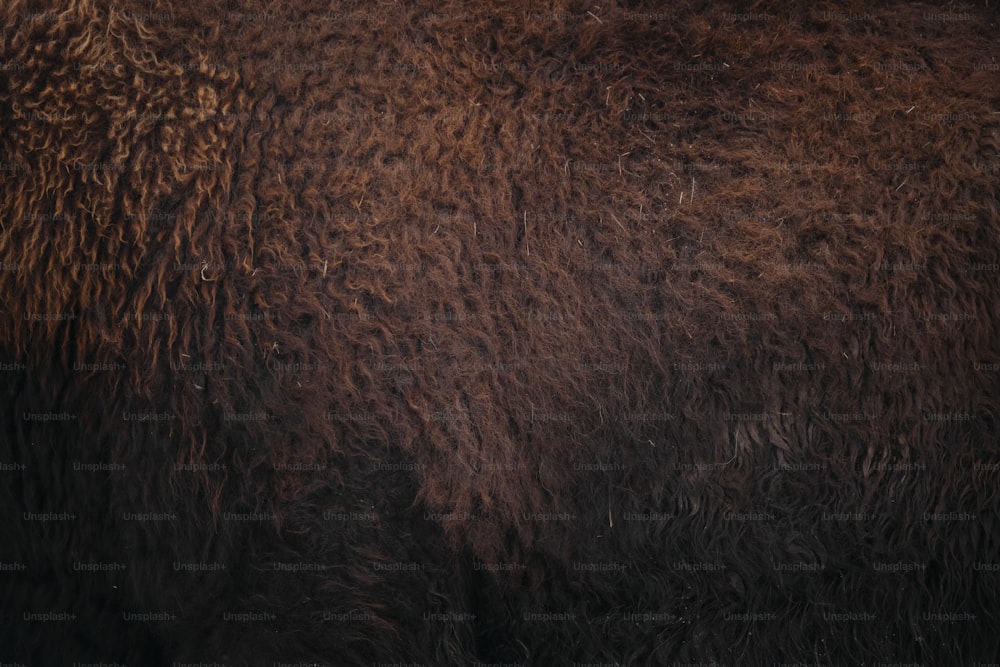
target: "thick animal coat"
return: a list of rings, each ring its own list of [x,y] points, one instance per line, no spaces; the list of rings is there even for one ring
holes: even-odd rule
[[[1000,34],[995,6],[900,3],[869,10],[803,2],[551,3],[107,2],[7,2],[0,11],[0,392],[2,658],[39,666],[75,662],[261,664],[770,664],[967,663],[1000,655],[1000,493],[998,440],[1000,251]]]

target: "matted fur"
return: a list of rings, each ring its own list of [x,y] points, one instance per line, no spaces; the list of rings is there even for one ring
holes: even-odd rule
[[[1000,237],[1000,34],[995,7],[902,3],[871,9],[804,2],[551,3],[105,2],[34,3],[11,0],[0,11],[0,314],[1,461],[3,658],[36,665],[99,661],[151,665],[175,662],[470,665],[866,663],[966,664],[999,656],[1000,566],[998,452]]]

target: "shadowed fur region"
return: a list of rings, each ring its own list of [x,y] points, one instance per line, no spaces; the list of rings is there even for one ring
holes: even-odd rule
[[[708,1],[437,2],[7,0],[0,17],[0,660],[40,666],[100,662],[128,665],[724,665],[971,664],[1000,658],[1000,322],[1000,29],[994,4]]]

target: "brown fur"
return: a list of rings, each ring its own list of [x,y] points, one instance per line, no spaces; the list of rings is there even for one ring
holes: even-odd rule
[[[996,657],[997,574],[976,564],[1000,562],[996,528],[1000,339],[996,332],[1000,81],[995,8],[897,3],[878,11],[809,4],[677,3],[667,8],[565,2],[547,6],[412,3],[353,7],[315,2],[137,6],[78,0],[62,13],[18,0],[2,9],[0,179],[0,350],[7,360],[1,458],[26,465],[0,499],[8,512],[75,511],[72,522],[15,521],[15,541],[0,557],[31,566],[8,577],[12,616],[23,609],[80,609],[81,640],[58,655],[134,660],[325,661],[332,665],[404,660],[430,664],[715,661],[734,664],[919,660],[940,663]],[[10,634],[24,659],[58,650],[40,624],[18,620]],[[67,573],[67,562],[124,562],[124,575]],[[174,618],[146,624],[119,622],[120,609],[170,612]],[[224,623],[221,614],[252,609],[276,615],[260,623]],[[172,562],[223,562],[224,574],[176,572]],[[111,462],[124,470],[80,473],[73,462]],[[164,521],[127,521],[125,513],[172,512]],[[878,620],[833,621],[828,614],[866,611]],[[363,618],[331,624],[321,615],[358,611]],[[294,574],[274,570],[279,561],[317,566]],[[373,518],[332,522],[322,517],[355,512]],[[880,562],[922,565],[888,574]],[[50,596],[38,581],[63,581]],[[70,414],[42,422],[25,414]],[[417,563],[415,572],[378,564]]]

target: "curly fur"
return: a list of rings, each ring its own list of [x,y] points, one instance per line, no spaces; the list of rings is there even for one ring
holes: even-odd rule
[[[998,371],[1000,44],[996,7],[899,3],[873,10],[804,2],[549,3],[383,3],[271,2],[43,3],[9,0],[0,11],[0,361],[3,542],[1,657],[39,666],[75,662],[371,665],[385,663],[857,664],[877,661],[959,665],[1000,656]]]

